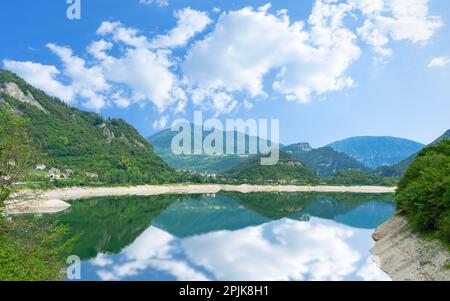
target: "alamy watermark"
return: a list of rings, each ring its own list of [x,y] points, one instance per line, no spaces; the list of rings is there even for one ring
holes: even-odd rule
[[[81,260],[79,256],[73,255],[67,258],[66,262],[68,265],[66,272],[66,278],[69,280],[81,280]]]
[[[81,18],[81,0],[66,0],[66,3],[70,6],[67,8],[66,15],[69,20],[80,20]]]
[[[203,122],[203,116],[201,110],[194,113],[194,120],[193,124],[185,119],[179,119],[173,122],[171,130],[179,133],[172,138],[171,147],[172,153],[178,155],[182,154],[191,155],[229,155],[233,154],[238,155],[261,155],[261,165],[274,165],[278,163],[279,157],[279,119],[269,119],[249,119],[245,120],[241,119],[227,119],[224,126],[221,120],[217,119],[208,119]]]

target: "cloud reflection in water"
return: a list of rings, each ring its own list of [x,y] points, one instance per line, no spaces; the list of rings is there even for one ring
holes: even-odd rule
[[[371,258],[368,250],[373,243],[370,238],[371,230],[353,228],[331,221],[313,217],[308,223],[285,218],[280,220],[234,231],[218,231],[181,239],[152,226],[139,236],[132,244],[116,255],[100,255],[88,263],[101,280],[128,280],[132,279],[159,280],[163,274],[165,279],[174,280],[389,280],[388,276],[377,267]],[[160,275],[154,279],[149,275]]]

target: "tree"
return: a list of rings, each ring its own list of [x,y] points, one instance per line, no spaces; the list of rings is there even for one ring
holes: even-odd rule
[[[38,157],[38,151],[32,147],[32,143],[27,131],[28,121],[16,113],[2,106],[0,110],[0,280],[58,280],[63,277],[61,272],[65,264],[65,259],[72,248],[75,238],[68,237],[68,227],[36,221],[21,220],[19,219],[5,220],[2,215],[5,205],[5,201],[9,199],[13,193],[17,191],[18,182],[26,180]],[[35,197],[34,193],[29,197]]]
[[[31,140],[26,130],[28,121],[9,110],[0,111],[0,208],[4,207],[4,203],[17,188],[17,183],[27,177],[37,157],[37,151],[32,147]]]
[[[396,199],[398,207],[409,219],[413,223],[423,230],[430,231],[436,234],[448,242],[450,242],[450,140],[445,140],[437,144],[425,148],[413,162],[399,183],[396,195]]]

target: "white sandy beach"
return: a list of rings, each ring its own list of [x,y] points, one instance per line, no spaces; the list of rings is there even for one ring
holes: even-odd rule
[[[67,201],[79,199],[84,199],[93,197],[133,195],[142,196],[169,194],[202,194],[217,193],[221,191],[232,191],[244,193],[261,192],[340,192],[363,193],[394,193],[397,187],[365,186],[285,186],[253,185],[169,185],[124,187],[114,187],[84,188],[78,187],[54,190],[42,193],[43,199],[57,199]]]
[[[68,201],[96,197],[119,196],[133,195],[138,196],[146,196],[168,194],[214,194],[223,191],[231,191],[244,193],[261,192],[305,192],[366,193],[370,194],[377,193],[394,193],[397,187],[367,186],[285,186],[278,185],[274,186],[266,185],[224,185],[206,184],[204,185],[159,185],[155,186],[149,185],[129,187],[75,187],[46,191],[36,194],[40,196],[37,200],[24,202],[17,204],[11,204],[7,206],[7,212],[11,214],[24,213],[38,213],[57,212],[67,209],[71,205],[65,202]]]

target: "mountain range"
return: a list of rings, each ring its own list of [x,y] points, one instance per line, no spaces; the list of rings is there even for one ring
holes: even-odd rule
[[[30,121],[28,129],[34,145],[43,153],[42,163],[44,163],[47,169],[56,168],[60,170],[70,170],[74,173],[74,177],[83,178],[89,177],[103,183],[158,183],[172,180],[176,175],[175,171],[155,154],[151,145],[130,125],[122,119],[105,119],[101,115],[82,111],[68,105],[56,98],[48,96],[43,92],[33,87],[14,74],[7,71],[0,71],[0,111],[11,110],[16,114],[26,118]]]
[[[280,162],[274,166],[259,166],[260,156],[249,154],[248,142],[254,137],[244,135],[246,147],[243,155],[175,155],[171,150],[172,139],[178,133],[167,130],[162,131],[146,139],[124,120],[105,118],[98,114],[77,109],[33,87],[11,72],[0,70],[0,111],[9,110],[30,120],[28,128],[34,144],[44,154],[42,160],[47,169],[54,168],[73,171],[76,177],[82,179],[90,178],[98,182],[111,184],[118,183],[154,183],[171,182],[183,180],[175,169],[203,172],[221,173],[228,179],[245,179],[251,182],[259,182],[269,179],[277,181],[316,182],[320,178],[336,177],[345,180],[349,178],[371,176],[400,177],[424,145],[410,140],[391,137],[355,137],[335,142],[323,147],[315,149],[307,143],[298,143],[286,146],[280,146]],[[450,130],[435,141],[450,138]],[[225,145],[229,132],[223,132]],[[202,139],[210,132],[204,130]]]
[[[199,172],[224,173],[228,176],[232,174],[236,175],[236,170],[244,172],[258,160],[255,157],[249,158],[248,149],[249,135],[245,135],[246,149],[246,154],[241,156],[233,154],[213,155],[174,155],[171,149],[171,144],[172,140],[177,133],[168,129],[160,132],[148,138],[148,139],[154,147],[156,153],[175,169],[188,170]],[[366,172],[370,172],[370,169],[344,153],[339,153],[328,147],[316,149],[314,149],[307,143],[300,143],[281,147],[285,159],[288,154],[290,159],[298,161],[314,172],[317,176],[324,177],[329,177],[333,176],[342,170],[354,169]],[[203,138],[211,132],[203,131]],[[226,142],[227,133],[223,132],[224,141]],[[195,125],[191,125],[192,132],[194,130]],[[238,169],[233,168],[240,166]]]
[[[330,177],[335,175],[342,170],[357,170],[370,173],[371,169],[344,153],[338,152],[329,147],[325,147],[314,149],[307,143],[300,143],[298,144],[293,144],[282,149],[284,151],[292,155],[296,159],[306,164],[310,169],[314,171],[317,176],[324,177]]]
[[[223,174],[224,177],[237,182],[242,183],[261,184],[273,182],[273,183],[294,184],[308,184],[317,182],[317,178],[313,171],[302,162],[297,160],[291,155],[283,151],[279,152],[279,159],[277,165],[261,165],[261,155],[255,155],[250,157],[246,160]]]
[[[328,145],[336,151],[349,155],[370,168],[375,169],[381,166],[389,166],[398,163],[422,149],[425,145],[417,142],[405,139],[393,137],[376,137],[364,136],[362,137],[354,137],[334,142]]]
[[[391,166],[380,167],[374,172],[378,176],[394,176],[399,177],[403,175],[411,164],[417,157],[418,156],[418,152],[416,152],[411,155],[405,159],[398,163]],[[431,143],[428,145],[434,145],[444,140],[449,139],[450,139],[450,129],[446,131],[446,132]]]
[[[356,137],[332,143],[328,146],[315,149],[308,143],[298,143],[280,147],[281,151],[289,155],[294,159],[301,162],[319,177],[332,177],[343,171],[358,171],[364,173],[386,175],[379,173],[377,166],[383,162],[383,166],[392,162],[397,163],[407,158],[412,154],[423,148],[422,144],[405,139],[390,137]],[[171,143],[173,138],[177,133],[168,129],[160,132],[148,138],[156,153],[174,169],[189,170],[197,172],[226,173],[236,167],[247,164],[245,160],[255,160],[248,155],[248,142],[251,136],[245,135],[246,149],[246,155],[225,154],[221,155],[174,155],[171,149]],[[211,132],[204,131],[202,139]],[[225,131],[223,135],[225,143],[227,135]]]
[[[166,129],[146,139],[153,145],[155,152],[159,156],[172,167],[177,170],[188,170],[196,172],[222,173],[238,165],[246,160],[250,156],[249,145],[250,139],[255,138],[246,134],[242,136],[245,143],[245,150],[243,155],[237,155],[237,145],[238,138],[237,131],[231,132],[223,131],[223,154],[214,155],[200,154],[180,154],[178,155],[174,154],[171,148],[172,140],[178,133],[170,130],[171,129]],[[192,141],[192,147],[196,143],[195,138],[194,131],[199,130],[202,134],[200,144],[212,131],[203,130],[199,125],[190,124]],[[228,134],[232,134],[234,138],[234,150],[233,154],[227,154],[226,150],[227,138]],[[259,150],[260,141],[257,139],[257,149]],[[272,145],[272,143],[262,139],[263,142]]]
[[[147,138],[154,147],[155,152],[172,167],[179,170],[189,170],[197,172],[224,173],[233,169],[233,168],[245,163],[249,156],[248,149],[249,135],[245,135],[246,155],[225,154],[221,155],[201,155],[187,154],[175,155],[171,149],[171,143],[177,132],[172,132],[169,128]],[[307,143],[299,143],[284,147],[280,146],[281,150],[290,155],[294,159],[302,162],[318,176],[323,177],[329,177],[334,175],[341,170],[345,170],[354,169],[366,172],[371,170],[355,159],[343,153],[336,152],[332,148],[328,147],[314,149]],[[226,143],[227,132],[223,132],[224,144]],[[210,133],[209,131],[204,131],[202,139]],[[192,132],[194,130],[195,125],[191,125]],[[254,159],[248,159],[253,161]]]

